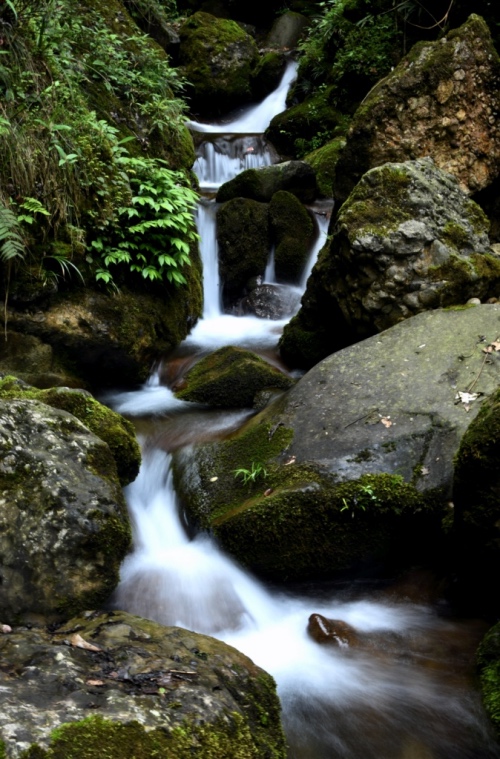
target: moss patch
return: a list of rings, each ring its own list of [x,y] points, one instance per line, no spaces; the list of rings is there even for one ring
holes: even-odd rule
[[[108,444],[116,464],[118,475],[122,486],[132,481],[138,474],[141,458],[140,450],[132,423],[125,419],[121,415],[102,405],[89,394],[81,391],[64,388],[53,388],[46,390],[39,390],[20,383],[16,378],[7,376],[0,380],[0,399],[28,399],[40,401],[52,407],[66,411],[77,418],[98,437]],[[103,475],[109,478],[114,476],[113,472],[106,471]],[[102,470],[102,461],[95,461],[97,468]]]
[[[333,197],[333,184],[335,177],[335,168],[342,150],[345,146],[346,142],[343,136],[330,141],[325,145],[306,155],[304,159],[315,170],[318,188],[322,196],[329,198]]]
[[[175,727],[170,732],[160,729],[147,731],[137,722],[123,724],[104,719],[99,716],[92,716],[79,722],[65,724],[52,732],[50,748],[46,750],[34,745],[22,754],[22,759],[114,759],[118,756],[122,759],[150,759],[154,757],[168,757],[172,759],[188,759],[194,755],[202,756],[206,759],[259,759],[263,757],[279,759],[285,755],[279,749],[260,752],[252,734],[242,715],[234,711],[228,718],[209,725],[199,725],[186,721],[182,727]]]
[[[244,350],[228,346],[217,351],[202,360],[188,372],[185,378],[186,386],[175,394],[180,398],[221,408],[242,407],[252,407],[256,393],[266,388],[288,389],[294,384],[293,380],[273,367],[257,355]]]
[[[477,658],[480,671],[480,679],[483,702],[486,710],[495,728],[498,735],[500,736],[500,623],[498,623],[488,631],[478,650]]]

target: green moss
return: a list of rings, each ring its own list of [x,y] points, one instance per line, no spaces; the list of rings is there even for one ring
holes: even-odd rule
[[[440,288],[440,306],[444,307],[457,304],[462,304],[471,297],[471,286],[474,287],[474,296],[483,299],[497,295],[500,284],[500,259],[492,254],[482,253],[474,253],[466,257],[452,253],[444,263],[438,266],[429,268],[428,276],[432,280],[445,283]]]
[[[0,759],[6,759],[6,752],[5,745],[4,741],[0,740]]]
[[[121,415],[102,405],[86,392],[64,388],[53,388],[46,390],[41,390],[20,384],[16,378],[8,376],[0,380],[0,399],[24,399],[40,401],[52,407],[66,411],[76,417],[95,435],[108,444],[113,457],[121,484],[125,485],[132,481],[138,474],[141,458],[140,450],[132,423],[125,419]],[[94,463],[97,472],[109,479],[114,477],[113,466],[110,471],[105,458],[100,455]]]
[[[283,190],[275,193],[269,205],[269,213],[272,234],[275,245],[275,267],[277,280],[281,282],[298,283],[300,279],[309,254],[314,228],[310,215],[302,204],[292,193]]]
[[[99,716],[92,716],[79,722],[65,724],[52,732],[50,748],[45,750],[33,745],[21,755],[21,759],[116,759],[148,759],[164,757],[171,759],[188,759],[194,755],[209,759],[258,759],[266,757],[270,759],[282,759],[285,753],[282,746],[259,746],[243,716],[236,711],[213,724],[200,725],[187,721],[181,726],[168,731],[164,729],[146,730],[137,722],[123,724],[104,719]]]
[[[252,407],[255,394],[266,388],[287,389],[293,385],[293,380],[273,367],[257,355],[244,350],[228,346],[209,355],[193,367],[184,378],[185,386],[175,394],[180,398],[221,408],[240,407]]]
[[[478,649],[477,658],[480,671],[480,679],[483,702],[486,710],[499,736],[500,736],[500,623],[498,623],[489,630]]]
[[[345,138],[340,137],[330,141],[325,145],[306,155],[304,159],[315,170],[318,188],[322,196],[330,199],[333,195],[333,184],[335,177],[335,168],[342,150],[345,146],[346,142]]]
[[[412,213],[405,206],[405,192],[410,186],[410,177],[404,167],[397,164],[385,164],[367,173],[354,189],[340,210],[338,222],[340,226],[345,225],[349,231],[354,219],[356,233],[361,230],[380,234],[384,234],[412,217]],[[377,191],[375,194],[371,183],[371,172],[376,172],[377,180]]]
[[[470,239],[470,236],[468,232],[462,225],[457,222],[451,220],[446,223],[441,232],[441,237],[446,243],[450,244],[460,251],[461,250],[468,247]]]

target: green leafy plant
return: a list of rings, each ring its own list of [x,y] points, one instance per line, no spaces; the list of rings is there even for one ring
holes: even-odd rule
[[[96,279],[110,285],[114,280],[112,268],[120,265],[131,272],[139,273],[145,280],[166,280],[177,285],[187,282],[181,268],[190,264],[190,244],[199,238],[195,230],[194,210],[198,196],[186,183],[182,173],[169,170],[161,159],[137,158],[122,153],[119,161],[129,180],[132,196],[130,204],[119,208],[115,219],[108,226],[105,232],[92,241],[91,248],[98,260]]]
[[[244,485],[246,485],[254,482],[258,479],[267,477],[267,471],[263,465],[263,464],[256,462],[252,462],[250,469],[243,468],[239,468],[234,470],[234,474],[235,478],[240,478],[243,482]]]
[[[378,497],[375,492],[374,488],[370,485],[359,485],[359,489],[357,494],[353,496],[351,505],[348,503],[346,497],[342,498],[343,504],[344,504],[340,510],[342,512],[351,509],[358,508],[363,511],[366,511],[367,506],[378,501]]]

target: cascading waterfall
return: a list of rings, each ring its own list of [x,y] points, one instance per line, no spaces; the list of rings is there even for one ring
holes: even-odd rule
[[[180,514],[170,468],[170,450],[181,448],[188,462],[192,445],[238,428],[252,412],[210,412],[176,399],[168,388],[161,386],[157,372],[139,392],[111,394],[107,399],[118,411],[134,416],[164,413],[140,439],[144,459],[138,479],[126,489],[134,536],[134,551],[123,564],[120,583],[113,601],[116,607],[159,621],[214,635],[237,647],[275,677],[283,707],[283,717],[292,759],[494,759],[499,753],[488,732],[477,696],[471,691],[465,678],[454,672],[454,663],[443,641],[467,638],[467,626],[440,619],[430,607],[352,593],[312,590],[307,596],[268,590],[221,552],[213,540],[205,535],[190,536]],[[203,202],[199,220],[205,281],[205,315],[184,344],[184,350],[212,349],[228,343],[263,349],[275,346],[284,322],[226,315],[221,312],[216,243],[214,202]],[[307,621],[312,612],[352,624],[365,644],[355,648],[334,648],[316,643],[306,633]],[[327,232],[328,219],[320,215],[320,233],[303,277],[302,290]],[[237,121],[251,132],[259,131],[254,123]],[[266,277],[275,279],[270,265]],[[217,131],[205,125],[205,132]]]

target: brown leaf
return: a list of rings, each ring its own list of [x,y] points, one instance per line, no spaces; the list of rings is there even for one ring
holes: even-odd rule
[[[105,685],[104,681],[96,679],[89,679],[86,681],[86,685],[91,686],[103,686]]]
[[[95,652],[102,651],[99,647],[92,644],[83,639],[83,637],[77,633],[71,636],[70,641],[71,646]]]
[[[387,428],[389,428],[391,427],[393,423],[390,421],[390,417],[382,417],[380,420],[383,425]]]
[[[284,465],[289,465],[295,463],[296,459],[296,457],[297,456],[293,455],[286,461]]]

